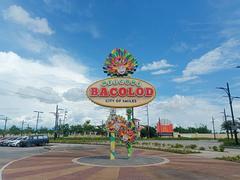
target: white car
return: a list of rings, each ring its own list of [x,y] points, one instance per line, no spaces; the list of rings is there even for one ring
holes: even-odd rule
[[[29,137],[25,136],[22,136],[24,137],[18,137],[17,139],[13,140],[10,142],[9,142],[8,146],[20,147],[20,142],[23,140],[25,140]]]

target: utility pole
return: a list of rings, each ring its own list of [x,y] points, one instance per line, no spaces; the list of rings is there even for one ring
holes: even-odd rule
[[[212,116],[212,121],[213,129],[214,137],[214,141],[216,139],[215,126],[214,122],[214,118]]]
[[[224,112],[222,112],[224,115],[224,122],[227,123],[227,117],[226,112],[224,107]],[[226,131],[228,140],[229,140],[229,131],[228,127],[226,127]]]
[[[103,137],[104,132],[103,127],[103,119],[102,121],[102,133],[101,133]]]
[[[21,137],[23,134],[23,126],[25,122],[23,119],[21,123],[22,124],[21,133]]]
[[[235,121],[234,116],[232,104],[233,99],[236,98],[240,98],[240,97],[232,97],[231,94],[228,82],[227,84],[227,88],[222,87],[218,87],[218,89],[221,89],[225,91],[228,97],[229,101],[230,108],[231,112],[232,121],[233,125],[234,134],[235,140],[236,145],[240,144],[238,143],[237,130]]]
[[[64,113],[63,125],[65,125],[65,122],[67,118],[67,115],[68,111],[66,109]]]
[[[59,118],[59,110],[65,110],[60,108],[59,108],[57,104],[56,107],[56,111],[54,112],[49,112],[55,115],[55,121],[54,132],[55,130],[54,135],[54,139],[56,139],[59,135],[58,134],[59,122],[58,124]]]
[[[37,113],[36,127],[36,133],[37,135],[38,125],[39,121],[40,113],[44,113],[40,111],[33,111]]]
[[[150,138],[150,129],[149,125],[150,127],[149,116],[148,103],[147,105],[147,118],[148,130],[147,128],[148,134],[148,138]]]
[[[6,116],[5,118],[1,119],[0,120],[4,120],[5,121],[4,126],[4,130],[3,137],[5,137],[6,133],[6,129],[8,120],[11,120]],[[1,116],[3,116],[2,114]]]

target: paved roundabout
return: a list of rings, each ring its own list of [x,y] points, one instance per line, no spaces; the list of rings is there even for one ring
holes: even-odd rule
[[[168,162],[169,162],[169,160],[165,158],[163,158],[156,156],[149,157],[145,156],[135,156],[134,158],[130,158],[130,159],[124,156],[118,156],[116,160],[111,160],[110,161],[109,156],[104,155],[106,156],[90,156],[73,159],[73,162],[77,163],[77,164],[90,166],[109,167],[134,167],[151,166],[164,164]]]
[[[64,145],[66,146],[56,147],[46,153],[39,155],[35,155],[12,163],[3,170],[3,180],[10,180],[14,179],[19,180],[45,180],[49,179],[62,180],[60,179],[69,180],[73,180],[77,179],[84,180],[94,180],[98,179],[109,180],[126,180],[139,179],[144,180],[167,179],[200,179],[198,180],[207,179],[240,179],[240,165],[236,163],[213,159],[200,157],[192,155],[183,155],[158,151],[143,150],[135,149],[133,160],[136,157],[136,163],[125,167],[121,164],[105,166],[109,161],[106,157],[109,151],[109,146],[71,145]],[[121,157],[126,155],[126,148],[117,147],[117,152]],[[152,162],[145,166],[141,163],[145,159],[138,159],[140,157],[148,158],[147,159]],[[89,158],[85,157],[90,157],[94,160],[94,164],[89,164]],[[122,158],[119,159],[124,163],[130,160]],[[167,164],[165,160],[170,160]],[[141,165],[137,164],[140,160]],[[76,163],[76,161],[81,163]]]

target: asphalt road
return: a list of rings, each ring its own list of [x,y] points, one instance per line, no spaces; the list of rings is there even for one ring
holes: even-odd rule
[[[24,157],[33,155],[41,153],[46,152],[49,150],[43,147],[30,147],[26,148],[12,147],[0,147],[0,169],[6,164],[11,161],[14,160],[19,159]]]
[[[39,155],[30,157],[13,163],[6,167],[3,172],[3,180],[25,180],[29,179],[40,180],[46,179],[47,180],[73,180],[77,179],[88,180],[104,179],[119,180],[130,180],[134,179],[149,180],[153,180],[166,179],[171,180],[179,179],[181,180],[192,179],[203,180],[201,179],[217,180],[221,179],[238,180],[240,179],[240,165],[237,163],[190,155],[184,155],[158,151],[137,149],[134,150],[134,157],[157,157],[169,159],[169,162],[164,164],[144,167],[106,167],[86,165],[81,165],[74,163],[74,159],[81,161],[81,157],[109,156],[109,146],[72,145],[54,145],[53,149],[46,153]],[[118,154],[126,156],[126,148],[122,147],[116,149]]]

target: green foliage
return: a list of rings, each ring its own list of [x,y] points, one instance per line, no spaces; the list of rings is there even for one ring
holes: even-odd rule
[[[184,128],[180,126],[179,127],[175,127],[174,130],[174,132],[185,133],[211,133],[211,130],[208,129],[206,125],[199,125],[201,126],[196,128],[192,127]]]
[[[212,148],[214,151],[218,151],[218,147],[217,146],[213,146]]]
[[[157,137],[156,129],[153,127],[149,126],[150,134],[150,138],[155,137]],[[146,127],[142,129],[140,133],[142,134],[140,134],[142,138],[143,137],[147,137],[148,135],[148,126],[144,126]]]
[[[231,161],[235,162],[240,163],[240,155],[236,155],[238,156],[224,156],[219,158],[215,158],[217,159],[229,161]]]
[[[197,147],[197,145],[195,144],[189,144],[191,145],[186,145],[185,148],[192,149],[196,149]]]
[[[15,135],[19,135],[21,132],[20,128],[19,128],[14,125],[10,128],[9,127],[8,133],[11,134]]]
[[[185,147],[181,144],[177,143],[177,144],[171,146],[174,148],[181,148]]]
[[[220,145],[219,147],[219,151],[222,152],[224,152],[225,147],[223,146],[225,145]]]
[[[233,139],[229,139],[229,141],[226,137],[226,139],[219,139],[219,142],[223,142],[223,145],[226,146],[236,146],[240,147],[240,145],[236,145],[235,140]]]
[[[105,137],[61,137],[57,139],[55,139],[55,140],[51,138],[50,141],[52,143],[60,143],[75,144],[81,144],[99,142],[104,142],[109,141],[109,138]]]

